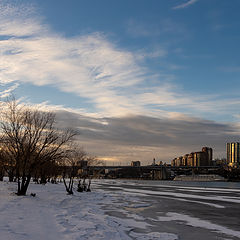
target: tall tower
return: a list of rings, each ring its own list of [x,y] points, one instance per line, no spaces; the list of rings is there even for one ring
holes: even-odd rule
[[[236,167],[239,165],[240,161],[240,143],[238,142],[234,142],[236,143],[227,143],[227,162],[229,166]]]
[[[212,164],[213,155],[213,151],[212,148],[207,147],[203,147],[202,150],[202,152],[205,152],[207,160],[206,158],[206,164],[207,166],[211,166]]]

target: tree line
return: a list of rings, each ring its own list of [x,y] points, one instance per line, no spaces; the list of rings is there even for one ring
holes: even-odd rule
[[[0,135],[0,180],[3,180],[4,173],[8,173],[9,181],[17,181],[17,195],[26,195],[31,179],[38,183],[45,183],[51,179],[52,183],[56,183],[57,176],[61,175],[68,194],[73,194],[73,179],[81,174],[85,174],[83,183],[79,182],[78,187],[78,191],[90,189],[90,179],[88,185],[85,183],[86,173],[80,172],[79,174],[79,169],[89,163],[96,161],[96,159],[89,157],[85,151],[74,141],[78,131],[71,129],[60,129],[56,127],[56,116],[53,112],[43,111],[21,104],[13,97],[3,102],[2,101],[1,112]]]

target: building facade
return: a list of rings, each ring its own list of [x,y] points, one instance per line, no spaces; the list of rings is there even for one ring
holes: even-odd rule
[[[206,159],[207,158],[205,163],[206,165],[204,166],[211,166],[212,164],[213,156],[213,152],[212,148],[207,147],[203,147],[202,149],[202,153],[203,151],[206,155]]]
[[[170,165],[179,167],[182,166],[196,167],[205,166],[212,166],[213,151],[212,148],[207,147],[203,147],[202,150],[202,151],[197,152],[193,152],[189,154],[186,154],[182,157],[183,156],[173,159]]]
[[[194,152],[193,157],[193,165],[194,167],[205,166],[209,166],[208,163],[207,154],[205,152],[199,151],[201,152]]]
[[[227,143],[227,164],[232,167],[238,167],[240,163],[240,144],[239,142],[236,142],[232,143]]]
[[[189,154],[188,157],[187,162],[187,166],[194,166],[194,160],[193,162],[194,157],[193,159],[194,155],[194,153],[193,152]]]
[[[183,167],[184,166],[188,166],[188,155],[190,154],[185,154],[183,157],[182,162]]]

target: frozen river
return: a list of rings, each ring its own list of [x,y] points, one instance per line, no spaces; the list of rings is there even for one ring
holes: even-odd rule
[[[136,225],[134,232],[140,233],[136,239],[151,239],[142,237],[147,233],[169,233],[174,234],[167,236],[171,239],[182,239],[186,240],[199,239],[240,239],[240,183],[222,182],[191,182],[157,181],[109,180],[103,180],[95,182],[95,187],[102,190],[107,191],[118,196],[119,201],[125,201],[121,209],[117,207],[113,204],[105,207],[106,213],[112,216],[120,217],[124,219],[130,219],[135,215],[135,219],[139,219],[139,230]],[[148,223],[148,227],[144,229],[141,226],[142,222]],[[152,239],[157,239],[155,238],[153,234]],[[130,196],[127,199],[126,195]]]

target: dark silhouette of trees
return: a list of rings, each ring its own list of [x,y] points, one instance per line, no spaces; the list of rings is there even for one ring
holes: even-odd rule
[[[67,153],[65,158],[63,158],[60,164],[63,166],[63,170],[62,175],[65,188],[68,194],[73,194],[73,188],[74,178],[78,176],[79,175],[79,171],[83,166],[83,165],[85,162],[87,167],[87,158],[88,160],[87,154],[83,149],[76,145],[73,145],[68,148]]]
[[[69,146],[66,151],[66,157],[62,159],[59,163],[59,165],[62,169],[62,176],[66,191],[69,194],[73,194],[74,179],[78,177],[77,192],[81,192],[85,191],[90,192],[91,178],[88,166],[92,165],[96,165],[102,162],[98,161],[96,157],[92,157],[87,154],[77,143],[74,143]],[[88,178],[88,181],[85,180]]]
[[[61,170],[60,172],[59,166],[58,166],[56,161],[48,161],[42,164],[42,165],[35,169],[33,176],[33,181],[36,183],[42,184],[46,184],[47,182],[56,183],[57,183],[57,178],[60,174],[61,176]]]
[[[14,98],[5,102],[3,108],[1,128],[2,133],[1,144],[7,159],[12,160],[11,165],[14,166],[15,174],[18,184],[17,195],[25,195],[31,179],[37,169],[42,167],[44,164],[58,160],[64,157],[66,152],[64,146],[76,135],[75,131],[69,129],[64,131],[55,128],[55,114],[51,112],[45,112],[29,108],[18,103]]]

